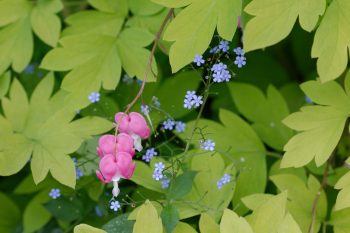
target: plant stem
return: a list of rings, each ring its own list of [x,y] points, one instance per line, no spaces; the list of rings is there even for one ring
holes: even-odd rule
[[[310,225],[308,231],[308,233],[312,233],[314,232],[315,222],[316,222],[317,206],[319,200],[322,192],[325,188],[327,185],[327,180],[330,164],[331,166],[331,160],[333,156],[334,152],[331,157],[328,159],[327,164],[324,170],[320,188],[319,189],[315,196],[312,207],[312,212],[311,210],[312,217]]]
[[[204,93],[203,102],[201,106],[198,114],[193,127],[192,130],[190,137],[186,145],[184,153],[185,158],[188,157],[186,156],[189,149],[189,147],[193,139],[194,134],[199,122],[200,117],[201,117],[206,103],[209,95],[209,89],[210,85],[206,85],[205,91]]]
[[[281,157],[282,159],[282,154],[278,153],[279,152],[270,151],[266,151],[265,155],[266,154],[268,156],[280,159]]]
[[[132,101],[128,104],[126,109],[124,113],[128,113],[132,107],[142,95],[142,94],[144,90],[147,77],[152,68],[153,59],[155,52],[157,46],[160,39],[161,35],[164,30],[167,23],[171,18],[173,15],[174,9],[170,9],[167,15],[163,21],[158,32],[156,34],[154,42],[149,59],[143,79],[143,81],[139,91]]]

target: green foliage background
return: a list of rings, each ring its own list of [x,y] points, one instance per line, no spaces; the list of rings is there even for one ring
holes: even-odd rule
[[[345,0],[36,0],[0,0],[0,233],[35,232],[83,232],[218,233],[305,233],[323,232],[350,233],[350,183],[349,158],[350,74],[348,70],[348,50],[350,46],[350,1]],[[98,164],[96,151],[98,135],[113,131],[114,114],[125,109],[135,96],[146,73],[150,56],[153,60],[142,97],[133,107],[132,111],[140,111],[141,103],[151,103],[152,96],[158,97],[162,108],[150,113],[151,125],[159,133],[146,142],[146,147],[155,146],[160,154],[147,165],[138,158],[133,179],[121,183],[123,210],[115,214],[109,210],[110,186],[101,184],[94,174]],[[211,56],[207,51],[217,45],[221,39],[230,41],[230,49],[243,45],[248,65],[238,70],[228,58],[223,58],[235,75],[230,82],[211,85],[209,98],[202,115],[183,108],[183,100],[187,90],[208,91],[202,82],[204,70],[194,68],[191,64],[196,53]],[[154,164],[161,161],[170,167],[185,156],[186,160],[178,169],[169,189],[162,189],[161,184],[152,179]],[[187,123],[186,131],[180,134],[163,131],[161,124],[168,116]],[[202,151],[197,143],[204,135],[216,142],[215,153]],[[233,181],[218,190],[215,183],[226,173],[232,175]],[[52,188],[60,188],[63,196],[53,201],[48,194]],[[101,101],[91,104],[87,97],[93,91],[101,93]],[[77,181],[73,157],[77,158],[77,163],[85,175]],[[157,34],[170,9],[173,14],[161,34]],[[154,41],[158,42],[155,52],[151,52]],[[190,150],[184,152],[183,148],[188,141]],[[193,127],[200,129],[200,133],[193,134]]]

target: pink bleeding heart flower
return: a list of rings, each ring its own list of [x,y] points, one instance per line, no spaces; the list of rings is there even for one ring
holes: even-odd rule
[[[116,136],[112,135],[103,135],[99,140],[99,147],[97,148],[97,152],[100,157],[103,157],[103,155],[108,154],[115,154],[115,152],[124,152],[128,153],[132,156],[134,156],[135,152],[134,147],[133,149],[134,142],[130,135],[123,133],[120,134]]]
[[[114,185],[113,191],[113,195],[116,196],[119,194],[118,182],[120,178],[129,179],[131,178],[135,169],[135,163],[132,162],[132,156],[129,154],[125,152],[118,152],[116,156],[116,158],[111,154],[106,154],[101,160],[99,166],[100,170],[95,172],[97,176],[102,182],[107,183],[113,181]]]
[[[136,112],[132,112],[128,114],[127,114],[123,112],[120,112],[115,115],[115,120],[118,126],[118,130],[123,133],[127,133],[128,134],[133,138],[134,142],[134,146],[136,150],[140,151],[142,150],[141,139],[147,139],[150,135],[150,129],[148,126],[146,121],[142,115]]]
[[[120,132],[139,135],[142,139],[147,139],[150,135],[150,129],[148,126],[146,121],[142,115],[136,112],[132,112],[128,114],[128,115],[122,112],[120,112],[115,115],[115,120],[118,125],[118,129]]]

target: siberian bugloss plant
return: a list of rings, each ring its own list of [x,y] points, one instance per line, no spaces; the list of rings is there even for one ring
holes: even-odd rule
[[[323,232],[350,233],[350,161],[349,156],[350,76],[347,69],[350,28],[350,2],[346,0],[178,0],[35,0],[0,0],[0,233],[34,232],[115,233],[312,233]]]

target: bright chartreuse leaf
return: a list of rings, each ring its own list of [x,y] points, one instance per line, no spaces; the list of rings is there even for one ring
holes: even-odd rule
[[[273,182],[281,192],[288,191],[288,199],[287,208],[290,213],[298,224],[303,232],[308,232],[309,227],[312,220],[312,215],[311,215],[313,203],[316,196],[319,191],[320,185],[316,178],[310,175],[306,183],[298,177],[294,175],[288,174],[281,174],[270,177]],[[327,200],[324,191],[322,191],[319,198],[316,213],[314,229],[314,233],[318,232],[321,222],[325,219],[327,212]]]
[[[277,232],[283,222],[284,218],[286,214],[287,192],[284,192],[280,194],[271,197],[265,202],[253,209],[253,213],[246,217],[247,220],[254,232],[259,233],[264,233]]]
[[[333,0],[327,10],[315,34],[314,41],[312,48],[311,54],[313,58],[318,58],[317,63],[317,70],[321,80],[323,82],[335,79],[343,73],[348,63],[348,50],[350,47],[350,42],[348,39],[350,35],[350,27],[349,25],[350,17],[347,13],[350,9],[350,2],[347,0]]]
[[[188,224],[183,222],[179,222],[176,227],[173,233],[197,233],[197,231],[192,227]]]
[[[9,72],[7,72],[1,75],[0,76],[0,99],[7,94],[10,84],[11,80],[11,77]]]
[[[192,209],[194,213],[200,214],[206,212],[215,219],[219,219],[219,218],[224,210],[228,206],[232,199],[236,184],[235,175],[236,177],[236,171],[232,164],[226,167],[221,155],[218,153],[214,155],[209,152],[203,153],[197,149],[192,151],[188,152],[188,156],[192,158],[190,169],[197,172],[193,182],[191,192],[182,199],[186,208],[186,203],[194,203],[192,204],[187,204],[187,209]],[[231,176],[231,181],[222,187],[222,189],[218,189],[217,184],[218,181],[225,173]],[[194,204],[199,200],[201,200],[199,204]]]
[[[243,9],[250,15],[254,16],[246,25],[244,31],[244,37],[243,42],[245,51],[251,51],[253,50],[267,47],[277,43],[286,37],[291,31],[298,17],[299,17],[299,21],[303,29],[310,31],[314,29],[320,16],[324,13],[326,6],[326,0],[253,0]]]
[[[39,193],[31,200],[29,202],[24,211],[23,215],[23,219],[24,233],[29,233],[34,232],[38,230],[48,223],[52,216],[50,213],[43,205],[44,204],[50,199],[49,195],[50,189],[45,189]]]
[[[144,48],[152,42],[154,38],[152,34],[145,30],[134,27],[126,28],[121,31],[124,19],[119,13],[115,13],[101,12],[93,10],[89,11],[83,11],[71,16],[67,20],[69,27],[63,32],[63,36],[59,42],[61,46],[50,51],[44,58],[41,64],[41,68],[57,71],[70,71],[65,77],[62,83],[61,88],[68,92],[67,103],[74,102],[73,108],[79,108],[87,106],[89,102],[88,97],[91,92],[99,91],[101,87],[108,90],[114,90],[119,82],[121,73],[123,68],[130,77],[136,77],[142,80],[144,77],[150,55],[150,51]],[[157,66],[155,60],[152,64],[152,71],[157,75]],[[155,81],[152,72],[149,72],[147,81]]]
[[[159,12],[163,9],[163,7],[155,3],[154,3],[150,0],[129,0],[128,3],[129,8],[132,13],[136,15],[153,15]]]
[[[211,216],[206,213],[202,213],[199,220],[199,229],[201,233],[220,233],[220,228],[219,226]]]
[[[15,230],[19,224],[21,219],[21,214],[19,209],[15,203],[7,196],[1,192],[0,193],[0,206],[1,204],[0,213],[0,232],[13,232],[17,231]]]
[[[220,153],[227,155],[224,157],[228,163],[234,161],[236,169],[239,173],[236,184],[236,188],[233,200],[233,205],[237,206],[236,212],[241,214],[248,210],[241,204],[241,198],[251,194],[264,192],[266,181],[266,176],[265,149],[263,144],[260,139],[250,125],[233,113],[222,109],[219,113],[220,123],[210,120],[200,119],[197,127],[206,135],[206,139],[211,139],[216,143],[215,150]],[[188,139],[194,125],[194,121],[187,123],[187,129],[181,136],[184,140]],[[192,142],[197,147],[199,147],[199,142],[202,138],[197,129]]]
[[[29,63],[32,57],[34,44],[32,29],[37,36],[47,44],[51,46],[55,46],[58,40],[61,26],[60,18],[55,14],[62,10],[63,6],[60,0],[41,0],[37,1],[17,0],[4,0],[0,2],[0,48],[0,74],[3,73],[10,65],[17,72],[22,72]]]
[[[338,211],[332,211],[330,219],[329,224],[333,226],[333,229],[334,233],[345,233],[350,232],[350,208],[346,208]]]
[[[303,91],[312,101],[319,105],[302,107],[300,112],[293,113],[283,121],[288,127],[301,132],[290,139],[284,148],[285,152],[281,164],[282,167],[300,167],[307,164],[314,158],[317,166],[321,166],[330,156],[337,144],[342,134],[347,119],[350,113],[350,102],[349,93],[345,93],[341,86],[335,82],[330,82],[322,84],[318,81],[310,81],[300,85]]]
[[[152,180],[153,169],[154,163],[151,163],[152,167],[151,167],[144,163],[140,161],[135,161],[136,164],[134,173],[132,177],[131,176],[131,180],[137,184],[142,186],[148,189],[158,192],[163,192],[165,191],[161,188],[161,184],[153,179]]]
[[[335,189],[340,189],[340,190],[337,197],[336,203],[334,209],[337,210],[342,210],[342,209],[350,207],[350,172],[347,172],[346,174],[341,177],[338,181],[335,186]]]
[[[128,14],[128,1],[126,0],[119,0],[117,1],[113,0],[88,0],[89,4],[100,11],[106,12],[109,13],[116,13],[120,15],[121,16],[126,17]]]
[[[181,1],[178,3],[168,3],[171,1],[159,0],[154,1],[165,6],[173,5],[177,7],[190,4],[177,15],[174,20],[171,21],[164,34],[163,40],[174,41],[174,43],[171,47],[169,53],[170,64],[174,73],[186,65],[192,62],[196,54],[203,54],[210,43],[213,35],[216,28],[221,37],[226,40],[231,41],[237,28],[238,17],[241,13],[242,0],[201,0]]]
[[[177,1],[171,0],[153,0],[151,1],[161,5],[165,6],[169,8],[178,8],[186,6],[190,4],[194,0],[175,0]]]
[[[106,231],[90,226],[86,224],[80,224],[74,227],[74,233],[107,233]]]
[[[222,217],[220,225],[220,233],[230,233],[234,230],[235,233],[254,233],[251,227],[247,221],[242,217],[239,216],[234,212],[232,210],[226,209]]]
[[[156,209],[152,204],[152,203],[147,200],[143,205],[142,205],[137,213],[136,221],[134,225],[133,232],[134,233],[143,233],[147,232],[151,233],[163,233],[163,229],[162,222],[158,214]]]
[[[11,175],[16,173],[24,167],[29,160],[32,172],[35,183],[37,184],[44,180],[49,171],[54,178],[63,184],[71,187],[75,186],[76,178],[75,169],[73,161],[68,155],[76,151],[85,139],[89,139],[91,135],[96,135],[110,130],[113,126],[112,122],[96,117],[87,117],[72,121],[75,116],[75,111],[70,109],[64,104],[65,92],[61,90],[51,96],[54,83],[53,73],[49,73],[39,84],[34,91],[29,101],[23,88],[17,79],[14,80],[11,86],[9,97],[1,100],[5,118],[0,117],[0,124],[1,128],[6,127],[6,131],[0,134],[0,175],[6,176]]]
[[[291,138],[293,134],[292,130],[283,125],[281,121],[288,116],[289,112],[287,104],[282,95],[273,86],[269,86],[267,90],[267,97],[257,88],[249,84],[237,83],[231,83],[229,86],[232,97],[240,113],[254,124],[252,126],[265,143],[277,150],[283,150],[283,147],[287,141]]]

